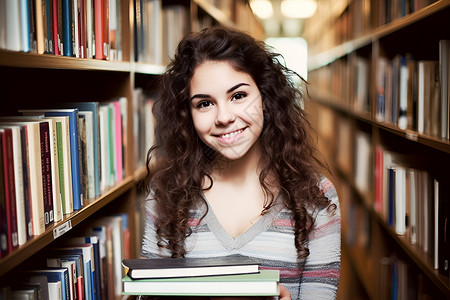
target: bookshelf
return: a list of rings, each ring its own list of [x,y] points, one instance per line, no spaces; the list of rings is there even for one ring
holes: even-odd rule
[[[388,299],[394,297],[409,299],[417,298],[450,299],[450,277],[440,266],[439,260],[443,254],[448,256],[448,245],[440,240],[444,227],[439,222],[449,215],[448,208],[441,210],[444,196],[438,192],[448,189],[449,176],[444,167],[450,165],[450,146],[448,132],[448,93],[445,99],[442,85],[448,90],[448,83],[441,74],[449,74],[442,66],[449,55],[441,41],[450,39],[448,20],[450,16],[450,1],[378,1],[354,0],[319,3],[318,13],[306,23],[304,33],[309,45],[308,77],[312,102],[308,104],[312,121],[318,133],[318,144],[338,178],[342,212],[342,236],[344,260],[358,280],[359,298]],[[425,75],[425,70],[419,68],[427,61],[433,61],[434,84],[420,85]],[[425,85],[437,93],[433,94],[423,92]],[[400,90],[400,84],[404,84],[405,90]],[[353,292],[349,291],[341,291],[344,295]]]
[[[44,233],[33,237],[0,259],[0,278],[6,279],[16,270],[31,262],[37,254],[44,252],[73,234],[80,228],[87,226],[98,218],[108,214],[127,213],[130,236],[130,258],[137,258],[140,254],[141,219],[139,207],[142,195],[139,189],[139,184],[145,175],[142,156],[146,152],[140,152],[141,158],[136,157],[138,148],[142,146],[134,134],[136,127],[134,123],[136,106],[136,90],[140,90],[145,100],[155,87],[155,79],[164,71],[167,61],[168,45],[174,47],[181,36],[191,30],[199,30],[204,27],[219,24],[248,31],[260,39],[264,33],[262,27],[253,15],[247,1],[166,0],[135,1],[131,0],[117,0],[118,21],[117,26],[120,54],[108,59],[83,58],[49,54],[42,54],[11,50],[0,41],[0,73],[4,75],[0,86],[2,90],[2,103],[1,116],[16,115],[19,108],[33,107],[38,102],[79,102],[96,101],[101,104],[120,97],[127,99],[124,128],[123,161],[124,173],[123,178],[107,188],[94,198],[88,199],[80,210],[64,215],[62,219],[46,228]],[[149,35],[144,39],[139,33],[144,33],[143,24],[149,25],[151,19],[146,12],[138,15],[146,18],[145,24],[136,18],[137,3],[145,3],[143,8],[150,10],[149,6],[153,5],[160,19],[152,25],[156,33],[144,32]],[[174,24],[166,27],[163,22],[168,10],[175,6],[185,17],[187,27]],[[158,59],[150,55],[156,47],[161,51]],[[83,3],[95,2],[83,0]],[[153,41],[150,37],[158,39]]]

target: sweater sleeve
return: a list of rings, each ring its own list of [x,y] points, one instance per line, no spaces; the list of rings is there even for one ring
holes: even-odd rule
[[[336,205],[336,210],[323,209],[317,213],[313,229],[310,234],[309,239],[309,244],[310,254],[306,259],[301,280],[300,295],[300,299],[312,299],[316,300],[323,299],[335,299],[339,282],[341,245],[341,222],[339,201],[337,193],[332,183],[328,179],[324,178],[321,183],[321,187],[325,195],[331,203]]]

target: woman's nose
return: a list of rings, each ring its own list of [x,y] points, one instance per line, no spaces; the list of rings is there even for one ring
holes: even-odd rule
[[[218,105],[217,108],[216,125],[226,125],[235,121],[236,118],[235,114],[229,104],[225,104],[223,105]]]

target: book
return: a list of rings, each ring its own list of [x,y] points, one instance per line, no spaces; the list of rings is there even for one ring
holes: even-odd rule
[[[229,275],[259,273],[259,262],[249,257],[241,256],[230,256],[228,257],[194,258],[172,258],[150,259],[124,259],[122,265],[128,270],[127,275],[132,279],[155,278],[193,277],[219,275]]]
[[[279,270],[260,270],[260,273],[250,274],[198,277],[191,277],[160,279],[147,279],[133,280],[127,276],[123,277],[124,295],[150,295],[173,296],[275,296],[279,295]]]
[[[12,129],[8,128],[0,129],[0,135],[2,136],[3,158],[3,174],[5,191],[6,209],[7,214],[6,215],[8,230],[7,240],[9,252],[15,249],[18,247],[18,238],[17,215],[16,203],[15,186],[14,170],[13,151],[13,136]]]
[[[48,268],[32,270],[25,271],[26,276],[27,275],[43,275],[47,276],[49,284],[51,282],[61,282],[61,286],[63,299],[70,299],[69,280],[69,276],[67,268],[58,268],[48,267]]]
[[[12,134],[12,143],[13,157],[14,173],[15,195],[16,214],[17,224],[17,237],[19,245],[23,245],[27,240],[27,235],[25,211],[25,204],[23,182],[23,167],[22,152],[21,131],[21,127],[12,125],[0,125],[0,129],[10,129]]]
[[[80,210],[83,206],[83,199],[81,183],[81,174],[80,153],[79,149],[78,122],[78,111],[77,107],[72,109],[29,109],[19,110],[22,114],[27,115],[32,115],[38,113],[43,113],[45,117],[62,116],[69,116],[70,141],[71,161],[72,181],[73,203],[73,210]]]

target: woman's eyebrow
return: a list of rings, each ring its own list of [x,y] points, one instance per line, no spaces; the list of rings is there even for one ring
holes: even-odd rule
[[[240,83],[236,85],[227,90],[227,94],[232,92],[242,86],[250,86],[249,84],[245,83]]]
[[[232,92],[242,86],[250,86],[250,84],[246,83],[239,83],[227,90],[226,93],[228,94]],[[190,102],[191,101],[196,98],[204,99],[206,98],[210,98],[210,95],[204,94],[195,94],[190,98]]]
[[[210,96],[206,94],[197,94],[193,95],[190,99],[191,102],[193,99],[198,98],[203,99],[210,98]]]

